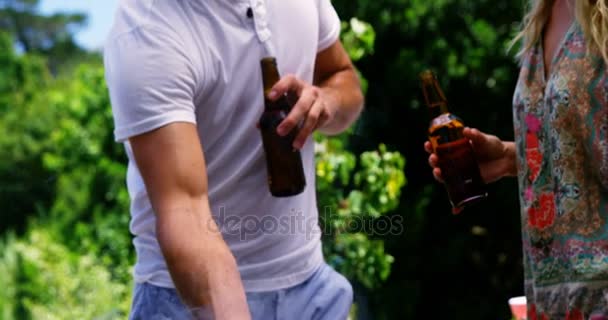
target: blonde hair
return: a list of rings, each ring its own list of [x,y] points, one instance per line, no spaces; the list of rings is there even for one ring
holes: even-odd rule
[[[596,51],[600,53],[606,63],[608,63],[608,0],[575,0],[575,14],[577,22],[582,28],[587,43],[588,51]],[[555,0],[531,0],[529,6],[528,11],[524,18],[522,25],[522,29],[512,42],[511,47],[522,40],[522,45],[517,57],[521,57],[526,53],[530,51],[541,38],[543,29],[549,18]]]

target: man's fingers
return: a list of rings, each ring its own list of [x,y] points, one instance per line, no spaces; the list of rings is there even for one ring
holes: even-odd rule
[[[310,109],[304,123],[293,143],[293,147],[297,149],[301,149],[304,145],[307,139],[313,132],[316,128],[318,123],[321,116],[322,104],[318,101],[317,100],[313,106]]]
[[[299,96],[304,87],[304,83],[299,80],[293,75],[288,75],[279,80],[273,87],[268,95],[269,99],[274,101],[288,92],[292,92]]]
[[[316,130],[324,126],[330,119],[330,115],[326,112],[321,112],[321,113],[318,120],[314,130]]]
[[[290,132],[305,118],[318,96],[318,92],[315,90],[303,90],[301,95],[297,103],[293,107],[289,114],[282,123],[278,126],[277,131],[279,135],[284,136]]]

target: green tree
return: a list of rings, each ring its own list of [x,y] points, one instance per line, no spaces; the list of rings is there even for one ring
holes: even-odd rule
[[[0,316],[4,311],[16,315],[15,319],[48,317],[60,319],[71,318],[91,319],[93,315],[99,316],[105,310],[116,315],[110,318],[123,318],[130,295],[129,290],[131,282],[130,269],[134,258],[128,226],[128,196],[123,184],[126,171],[124,149],[113,141],[111,124],[112,118],[102,66],[98,63],[81,66],[73,73],[58,77],[38,86],[32,96],[24,104],[12,104],[0,118],[0,145],[8,157],[0,157],[0,177],[7,177],[0,198],[4,206],[8,224],[2,226],[13,228],[24,225],[24,216],[36,217],[28,225],[30,229],[22,245],[11,246],[20,258],[15,262],[15,254],[0,256],[0,265],[4,264],[6,282],[9,287],[6,298],[0,305]],[[31,59],[28,55],[15,55],[14,64]],[[98,296],[90,281],[100,281],[100,292]],[[61,310],[60,305],[71,306],[70,310]],[[39,252],[26,258],[26,252]],[[100,276],[85,280],[91,274]]]
[[[74,34],[86,26],[87,16],[81,13],[56,13],[49,15],[44,15],[39,12],[40,0],[0,0],[0,29],[13,35],[15,45],[24,52],[37,54],[45,56],[54,74],[67,63],[87,56],[87,52],[77,45],[74,38]]]
[[[23,230],[27,217],[41,208],[49,205],[53,196],[53,191],[49,184],[52,175],[43,167],[41,154],[46,146],[44,142],[50,130],[49,123],[52,123],[51,110],[35,103],[36,96],[49,84],[51,80],[43,59],[30,55],[17,55],[13,49],[11,37],[4,33],[0,33],[0,182],[0,200],[3,210],[0,210],[0,235],[7,227]]]
[[[60,240],[73,250],[96,253],[112,271],[113,276],[126,283],[130,281],[129,268],[133,261],[133,251],[131,247],[131,237],[128,230],[129,214],[129,199],[124,182],[126,174],[126,158],[123,146],[114,142],[113,134],[113,121],[107,88],[105,84],[103,67],[99,64],[83,64],[69,77],[61,78],[40,97],[46,102],[46,107],[57,111],[53,129],[48,136],[49,147],[43,154],[43,166],[54,178],[55,199],[47,212],[49,222]]]

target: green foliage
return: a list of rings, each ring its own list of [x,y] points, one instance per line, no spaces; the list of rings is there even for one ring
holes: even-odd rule
[[[9,33],[0,32],[0,64],[3,68],[0,68],[0,114],[6,112],[9,108],[23,105],[29,102],[38,89],[48,83],[49,77],[43,59],[38,58],[31,55],[20,56],[16,55],[12,47],[13,46],[12,37]]]
[[[81,13],[57,13],[50,15],[40,14],[38,8],[40,4],[40,0],[0,0],[0,29],[13,35],[14,45],[24,52],[44,55],[52,71],[55,72],[67,64],[71,64],[76,60],[87,57],[89,54],[77,45],[74,39],[74,34],[86,24],[87,17]]]
[[[360,214],[365,213],[375,218],[379,217],[384,213],[388,212],[396,208],[399,203],[401,192],[400,192],[406,181],[403,173],[405,162],[403,157],[397,152],[388,152],[385,145],[381,144],[378,152],[366,152],[361,155],[361,170],[355,174],[355,186],[362,190],[358,192],[351,192],[350,201],[353,205],[352,209],[355,213]]]
[[[355,156],[344,148],[344,142],[339,139],[319,138],[316,147],[316,164],[318,203],[321,214],[320,218],[325,237],[324,246],[325,255],[330,264],[352,280],[357,281],[369,289],[378,288],[389,275],[393,257],[385,252],[382,237],[403,227],[399,221],[384,221],[388,227],[377,230],[374,223],[374,218],[380,218],[398,205],[401,189],[405,183],[405,178],[403,173],[404,159],[399,153],[387,151],[385,146],[381,145],[378,151],[366,152],[360,155],[358,169]]]
[[[124,314],[130,297],[128,290],[115,287],[101,287],[100,301],[84,295],[97,295],[92,285],[84,279],[86,271],[95,273],[94,281],[130,287],[131,282],[130,269],[134,258],[128,226],[128,196],[124,186],[126,171],[124,149],[112,140],[112,117],[103,70],[99,62],[82,66],[73,72],[52,80],[48,76],[44,62],[28,55],[17,55],[9,52],[6,56],[13,59],[0,68],[1,72],[22,72],[21,83],[9,85],[5,90],[10,92],[12,86],[16,87],[14,96],[21,97],[31,88],[32,94],[26,99],[13,98],[8,94],[0,94],[10,99],[10,108],[0,115],[0,148],[10,157],[0,157],[0,177],[6,178],[0,197],[8,227],[16,228],[23,225],[26,217],[37,217],[37,231],[15,249],[49,253],[48,260],[59,261],[61,256],[68,261],[65,265],[40,264],[30,268],[32,273],[22,273],[28,269],[21,265],[6,272],[8,283],[17,296],[7,297],[0,312],[14,312],[37,319],[43,314],[59,319],[93,319],[88,315],[104,316],[99,308],[118,309]],[[65,297],[45,294],[44,282],[52,282],[55,292],[61,292]],[[7,252],[0,260],[6,267],[15,266]],[[59,304],[74,305],[70,312],[59,313]],[[36,79],[40,69],[43,81],[29,85],[26,79]],[[34,278],[33,275],[51,273],[54,278]],[[39,69],[21,67],[39,62]],[[112,299],[104,298],[106,288]],[[47,248],[36,240],[46,243],[52,243]],[[38,256],[32,256],[30,260],[36,260]],[[12,300],[13,306],[6,306]],[[88,303],[99,304],[93,307]]]
[[[124,179],[126,172],[124,149],[113,141],[112,130],[112,115],[104,79],[103,69],[99,64],[83,65],[68,77],[55,79],[52,83],[36,85],[37,93],[26,104],[21,101],[14,102],[10,111],[0,117],[0,149],[11,157],[0,157],[0,177],[4,176],[10,182],[0,194],[0,201],[8,205],[2,213],[10,222],[12,217],[23,217],[36,212],[43,215],[48,215],[56,232],[70,247],[89,250],[96,249],[116,264],[130,260],[128,225],[128,194],[124,187]],[[20,56],[13,65],[29,60],[29,56]],[[93,237],[89,238],[70,237],[74,229],[79,230],[77,235]],[[96,224],[115,227],[109,231],[97,228]],[[120,272],[127,278],[126,272],[119,268]],[[23,85],[23,90],[28,90],[28,86]],[[83,248],[83,243],[92,246]]]
[[[123,147],[114,142],[112,133],[113,123],[110,105],[102,67],[98,65],[82,65],[70,79],[60,79],[55,87],[47,91],[44,98],[52,109],[60,111],[61,116],[57,118],[56,124],[49,136],[49,144],[53,146],[43,154],[43,165],[56,179],[56,197],[49,213],[55,231],[70,248],[97,253],[112,271],[113,276],[127,283],[130,278],[128,268],[133,259],[128,228],[129,216],[128,212],[129,198],[124,183],[126,172],[126,160]],[[74,236],[63,236],[75,231]]]
[[[373,52],[376,34],[372,26],[368,23],[354,17],[348,22],[342,21],[342,31],[341,40],[351,59],[356,62],[368,54],[372,54]]]
[[[0,272],[3,286],[9,290],[2,290],[0,302],[0,314],[3,319],[108,319],[124,318],[128,312],[129,301],[118,297],[130,295],[130,287],[125,284],[114,281],[109,271],[93,253],[75,253],[60,243],[53,235],[43,228],[34,227],[29,232],[27,237],[21,240],[9,239],[2,247],[0,258]]]
[[[39,106],[34,103],[35,97],[51,81],[43,59],[29,55],[18,55],[14,53],[10,38],[7,34],[0,32],[0,182],[0,204],[4,205],[0,213],[0,220],[4,222],[0,227],[0,233],[8,227],[12,227],[19,230],[23,229],[27,215],[35,212],[41,207],[47,206],[52,199],[53,193],[47,182],[50,176],[42,165],[40,154],[44,151],[46,146],[43,142],[50,129],[49,125],[52,112],[43,105]]]
[[[380,287],[389,276],[394,258],[385,252],[384,242],[380,240],[370,240],[368,236],[364,233],[342,233],[337,235],[330,244],[326,244],[325,249],[326,259],[337,268],[343,274],[349,278],[359,282],[368,289],[372,289]]]
[[[365,56],[373,53],[374,45],[376,36],[373,27],[368,23],[354,17],[348,22],[343,21],[341,24],[341,40],[344,46],[344,47],[352,61],[355,62],[359,60]],[[357,71],[361,82],[362,89],[364,93],[367,91],[368,85],[367,81],[359,71]]]

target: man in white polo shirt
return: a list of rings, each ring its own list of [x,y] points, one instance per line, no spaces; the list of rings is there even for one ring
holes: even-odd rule
[[[327,134],[337,134],[349,127],[361,112],[363,99],[356,73],[339,40],[340,21],[329,0],[121,0],[104,53],[107,80],[113,107],[116,140],[124,143],[129,159],[127,183],[131,199],[131,225],[137,256],[134,274],[136,284],[131,319],[207,319],[345,319],[352,302],[352,289],[347,280],[325,264],[322,256],[315,190],[315,171],[312,132],[318,130]],[[288,117],[278,128],[279,134],[284,135],[299,126],[300,130],[293,146],[301,150],[307,184],[303,193],[290,198],[275,198],[269,193],[261,135],[256,126],[264,107],[260,60],[269,55],[276,57],[282,78],[269,95],[272,100],[290,91],[300,97]]]

